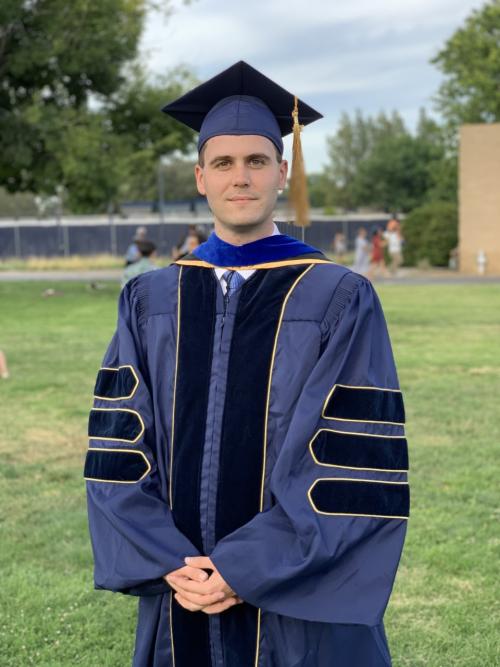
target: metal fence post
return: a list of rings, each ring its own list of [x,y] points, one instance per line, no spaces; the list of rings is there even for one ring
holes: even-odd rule
[[[22,248],[21,243],[21,238],[20,225],[19,227],[18,225],[13,227],[14,241],[14,248],[15,256],[19,258],[21,257],[21,252]]]

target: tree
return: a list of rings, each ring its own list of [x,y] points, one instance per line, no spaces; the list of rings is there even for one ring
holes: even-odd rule
[[[122,139],[130,148],[128,156],[129,174],[124,192],[127,199],[153,200],[157,198],[157,172],[161,158],[177,151],[186,154],[190,152],[194,145],[194,133],[185,125],[160,112],[162,106],[181,95],[186,89],[192,87],[196,82],[186,68],[180,68],[150,83],[138,69],[133,76],[116,94],[109,102],[107,110],[114,134]],[[166,198],[179,198],[195,196],[193,189],[194,183],[192,161],[184,164],[182,160],[177,160],[176,165],[180,171],[176,177],[166,173],[172,168],[162,167],[173,187],[165,192]],[[192,187],[188,187],[185,175],[188,170]],[[171,197],[173,191],[177,196]]]
[[[500,0],[492,0],[479,9],[472,12],[463,26],[456,31],[432,61],[445,74],[445,79],[440,88],[436,100],[437,107],[447,121],[456,129],[460,124],[467,123],[500,121]]]
[[[12,192],[26,191],[49,193],[64,185],[69,203],[76,212],[106,209],[110,202],[115,204],[128,187],[129,177],[136,176],[133,167],[147,163],[149,172],[154,172],[156,158],[177,148],[188,150],[192,133],[178,128],[158,111],[172,96],[181,93],[189,78],[186,72],[177,72],[156,84],[147,84],[138,67],[130,66],[136,55],[146,9],[151,0],[102,0],[93,3],[85,0],[3,0],[0,4],[0,182]],[[171,5],[168,0],[160,4],[163,11]],[[146,122],[147,113],[152,117]]]
[[[352,189],[358,166],[361,160],[367,156],[371,147],[371,141],[370,130],[371,120],[363,118],[361,111],[357,110],[353,120],[344,112],[341,116],[338,129],[335,135],[327,139],[329,164],[325,172],[326,177],[331,181],[332,187],[337,189],[337,205],[347,208],[353,208],[354,202]]]
[[[330,164],[325,173],[325,177],[330,179],[337,199],[335,203],[349,208],[370,207],[379,209],[407,211],[425,201],[428,191],[436,185],[440,172],[433,166],[441,163],[446,152],[440,127],[422,109],[415,138],[406,128],[402,117],[395,111],[389,115],[383,112],[374,117],[364,118],[358,110],[352,121],[347,114],[343,114],[338,132],[328,140]]]
[[[90,3],[86,0],[30,0],[3,0],[0,6],[0,107],[1,111],[0,178],[10,190],[36,190],[52,187],[60,176],[60,171],[55,164],[47,169],[47,161],[53,161],[56,156],[47,149],[47,138],[57,125],[57,114],[63,114],[69,108],[84,108],[90,96],[109,96],[123,83],[123,65],[135,56],[145,11],[145,0],[102,0],[97,3]]]
[[[355,199],[360,205],[369,206],[378,210],[407,212],[422,202],[429,186],[428,161],[429,157],[426,145],[408,135],[404,136],[387,137],[376,144],[370,156],[360,163],[353,190]]]

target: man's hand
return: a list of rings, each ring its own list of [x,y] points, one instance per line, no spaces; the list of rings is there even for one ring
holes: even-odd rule
[[[186,567],[173,571],[164,577],[167,582],[176,593],[175,598],[181,606],[190,611],[202,611],[208,614],[220,613],[242,601],[227,584],[214,565],[208,557],[193,557],[185,559]],[[212,574],[208,576],[204,569],[212,570]]]

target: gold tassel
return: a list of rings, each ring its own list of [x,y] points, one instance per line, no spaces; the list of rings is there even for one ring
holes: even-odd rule
[[[306,227],[310,225],[308,191],[306,175],[300,135],[303,128],[299,123],[298,115],[298,100],[295,96],[294,109],[292,113],[293,121],[293,136],[292,165],[290,181],[289,200],[295,214],[294,224],[297,226]]]

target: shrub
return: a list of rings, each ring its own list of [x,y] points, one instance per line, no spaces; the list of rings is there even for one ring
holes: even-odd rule
[[[421,206],[411,211],[404,220],[402,230],[405,241],[404,248],[404,265],[413,266],[426,259],[433,266],[448,266],[450,251],[458,245],[458,214],[456,204],[442,201],[436,201]]]

